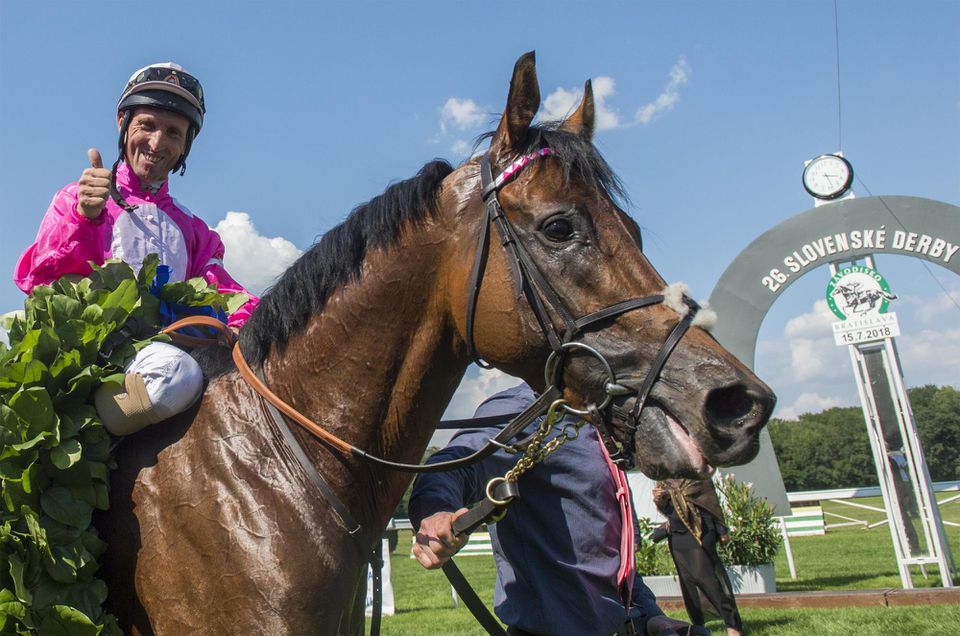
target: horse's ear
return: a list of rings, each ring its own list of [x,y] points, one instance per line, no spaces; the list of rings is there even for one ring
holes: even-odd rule
[[[515,154],[525,139],[531,123],[540,105],[540,94],[535,65],[535,52],[531,51],[520,57],[515,65],[511,81],[507,104],[497,129],[491,141],[490,152],[494,161],[507,158]]]
[[[587,80],[584,87],[583,98],[578,108],[565,120],[561,126],[562,130],[578,135],[589,141],[592,139],[595,121],[595,107],[591,81]]]

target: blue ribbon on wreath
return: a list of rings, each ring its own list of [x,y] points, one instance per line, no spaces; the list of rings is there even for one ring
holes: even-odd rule
[[[151,284],[149,291],[160,300],[161,327],[164,327],[184,317],[198,315],[209,316],[217,319],[224,323],[227,323],[227,315],[223,310],[215,308],[209,305],[193,306],[164,301],[162,297],[162,289],[169,281],[171,270],[170,266],[161,264],[157,268],[156,274]],[[217,333],[210,329],[203,327],[195,327],[191,326],[182,328],[177,331],[185,335],[201,338],[217,338]]]

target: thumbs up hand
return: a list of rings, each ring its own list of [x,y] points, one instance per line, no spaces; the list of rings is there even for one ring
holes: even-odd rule
[[[78,212],[90,219],[95,219],[102,213],[109,195],[111,175],[110,170],[103,168],[102,158],[98,150],[91,147],[87,153],[90,166],[84,170],[78,181]]]

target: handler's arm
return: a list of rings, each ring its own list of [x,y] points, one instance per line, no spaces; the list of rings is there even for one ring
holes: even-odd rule
[[[485,497],[487,482],[494,477],[501,476],[515,464],[517,457],[499,450],[480,462],[457,470],[439,473],[421,474],[416,480],[409,504],[410,519],[415,528],[419,528],[414,547],[414,555],[425,568],[432,569],[440,567],[466,543],[466,537],[455,536],[451,525],[456,518],[466,512],[466,507]],[[500,432],[501,426],[461,430],[446,447],[431,457],[428,463],[459,458],[471,454],[482,447]],[[475,417],[511,414],[522,410],[536,399],[527,385],[519,385],[488,398],[476,411]]]
[[[424,568],[437,569],[465,545],[468,537],[455,535],[452,526],[454,520],[467,511],[466,506],[482,497],[488,461],[446,472],[421,474],[416,479],[409,503],[409,512],[411,523],[417,530],[412,554]],[[484,440],[497,433],[493,431],[470,431],[455,437],[448,446],[432,456],[427,463],[451,460],[466,456],[482,446]]]

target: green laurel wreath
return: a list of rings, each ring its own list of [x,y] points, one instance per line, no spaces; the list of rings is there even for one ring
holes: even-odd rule
[[[0,634],[88,635],[121,633],[114,618],[101,608],[108,592],[105,583],[97,578],[98,558],[108,548],[91,525],[92,512],[109,508],[110,438],[91,403],[92,393],[104,382],[122,382],[124,368],[138,350],[151,341],[170,339],[155,332],[160,320],[160,299],[149,292],[159,263],[157,255],[149,255],[138,273],[120,260],[109,260],[85,278],[65,277],[48,286],[37,286],[25,302],[23,316],[14,318],[9,327],[9,347],[0,342],[0,550]],[[247,300],[246,294],[221,294],[202,278],[165,285],[160,295],[164,301],[190,306],[208,305],[231,314]],[[129,324],[138,324],[144,339],[133,339],[118,330]]]

